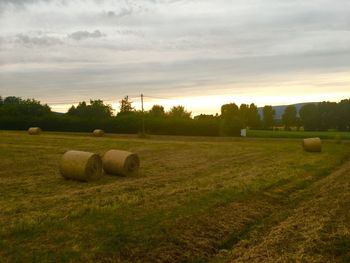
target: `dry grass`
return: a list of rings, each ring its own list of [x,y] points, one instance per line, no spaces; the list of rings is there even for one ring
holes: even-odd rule
[[[299,204],[297,208],[291,210],[287,217],[271,227],[266,235],[257,234],[254,238],[243,240],[226,255],[221,258],[218,257],[217,262],[350,262],[350,162],[347,162],[338,170],[328,177],[315,183],[314,185],[300,193],[291,197],[292,199],[299,198],[301,194],[307,197]]]
[[[226,260],[238,259],[236,252],[228,253],[233,247],[239,249],[241,242],[254,230],[254,226],[277,211],[289,208],[294,200],[289,196],[299,196],[303,189],[309,189],[350,157],[349,144],[324,143],[324,153],[312,154],[303,152],[299,140],[269,140],[167,137],[152,137],[148,139],[139,139],[133,136],[107,136],[98,140],[86,134],[45,133],[39,137],[33,137],[21,132],[0,132],[0,226],[0,262],[138,262],[205,262],[213,259]],[[101,153],[112,148],[121,149],[138,153],[141,159],[141,170],[137,176],[125,177],[104,177],[100,182],[82,183],[62,179],[58,171],[59,159],[66,150],[73,149]]]

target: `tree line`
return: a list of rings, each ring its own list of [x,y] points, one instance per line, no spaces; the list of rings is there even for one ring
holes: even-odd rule
[[[255,104],[244,104],[238,105],[231,103],[222,105],[220,114],[212,115],[201,114],[195,117],[181,105],[172,107],[169,111],[165,111],[164,107],[160,105],[155,105],[148,111],[142,112],[135,109],[127,95],[120,102],[120,109],[116,115],[111,105],[105,103],[101,100],[93,100],[80,102],[77,106],[73,106],[64,114],[52,112],[49,106],[34,99],[24,99],[12,96],[4,98],[0,97],[0,129],[10,129],[19,130],[26,129],[31,126],[39,126],[45,130],[52,131],[62,131],[89,132],[97,128],[103,129],[107,132],[120,133],[136,133],[141,132],[142,122],[145,122],[145,132],[152,134],[185,135],[214,136],[239,136],[241,128],[262,129],[272,129],[278,126],[288,130],[292,128],[300,129],[302,127],[306,130],[312,131],[316,130],[321,131],[332,129],[346,131],[350,130],[350,100],[343,100],[339,103],[331,102],[312,103],[306,104],[298,112],[295,106],[291,105],[286,107],[281,120],[276,120],[274,107],[268,105],[263,107],[261,117]]]

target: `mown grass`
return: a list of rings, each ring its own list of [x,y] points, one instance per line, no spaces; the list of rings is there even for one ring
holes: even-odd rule
[[[332,262],[349,262],[350,256],[350,194],[348,190],[350,186],[350,180],[349,176],[350,166],[350,162],[347,162],[339,169],[323,179],[316,182],[308,188],[303,189],[301,193],[293,193],[290,198],[292,202],[288,202],[289,209],[283,209],[273,213],[257,224],[253,226],[249,234],[245,239],[241,239],[236,245],[230,248],[225,254],[219,255],[212,262]]]
[[[45,133],[40,136],[29,136],[23,132],[0,132],[0,226],[0,262],[137,262],[208,262],[223,249],[228,249],[247,237],[252,228],[277,209],[281,209],[291,202],[289,196],[310,186],[325,177],[350,157],[350,145],[325,142],[323,154],[313,154],[302,152],[299,140],[262,140],[219,138],[151,137],[147,139],[140,139],[135,136],[109,136],[102,138],[94,138],[86,134]],[[58,174],[58,163],[62,154],[70,149],[101,152],[113,148],[129,150],[139,153],[142,163],[142,169],[138,175],[130,177],[116,177],[106,176],[99,182],[85,183],[65,180]]]
[[[290,131],[278,130],[274,131],[264,130],[248,130],[247,135],[248,137],[257,138],[300,138],[298,139],[306,138],[319,137],[322,139],[334,140],[334,141],[339,143],[342,140],[350,140],[350,132],[325,131]]]

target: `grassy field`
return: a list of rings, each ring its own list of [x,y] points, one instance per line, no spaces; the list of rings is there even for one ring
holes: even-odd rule
[[[96,139],[86,134],[45,133],[39,136],[30,136],[23,132],[0,132],[0,262],[220,262],[350,262],[350,147],[349,143],[336,144],[332,140],[324,142],[324,152],[315,154],[303,152],[299,139],[265,139],[168,137],[164,136],[139,139],[135,136],[109,136]],[[63,179],[58,172],[59,159],[65,151],[71,149],[101,153],[112,148],[122,149],[137,152],[141,159],[141,169],[138,175],[127,177],[104,176],[99,182],[83,183]]]
[[[297,138],[302,139],[300,138],[320,137],[321,139],[336,140],[350,140],[350,132],[327,131],[286,131],[282,130],[274,131],[254,130],[250,130],[246,133],[248,137],[257,138]]]

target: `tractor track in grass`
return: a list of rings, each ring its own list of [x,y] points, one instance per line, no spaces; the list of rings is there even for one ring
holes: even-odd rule
[[[328,176],[321,178],[302,191],[291,193],[289,204],[280,211],[273,213],[250,229],[247,233],[224,253],[215,257],[212,261],[217,263],[220,262],[350,262],[350,161],[348,161]]]
[[[214,261],[219,262],[223,261],[230,262],[227,258],[223,259],[235,246],[239,246],[251,237],[251,235],[263,235],[271,228],[288,218],[309,196],[308,192],[317,185],[322,184],[323,180],[349,168],[350,162],[347,162],[329,176],[323,175],[316,175],[305,183],[305,181],[295,181],[283,180],[248,198],[243,195],[232,201],[215,208],[201,212],[179,220],[171,227],[165,230],[161,233],[157,233],[152,242],[158,243],[150,250],[145,247],[145,250],[126,246],[120,249],[120,253],[112,255],[101,253],[95,255],[94,259],[98,261],[102,259],[112,262],[116,259],[127,262],[209,262]],[[250,258],[241,260],[241,262],[250,262]],[[260,258],[255,262],[260,262]]]

